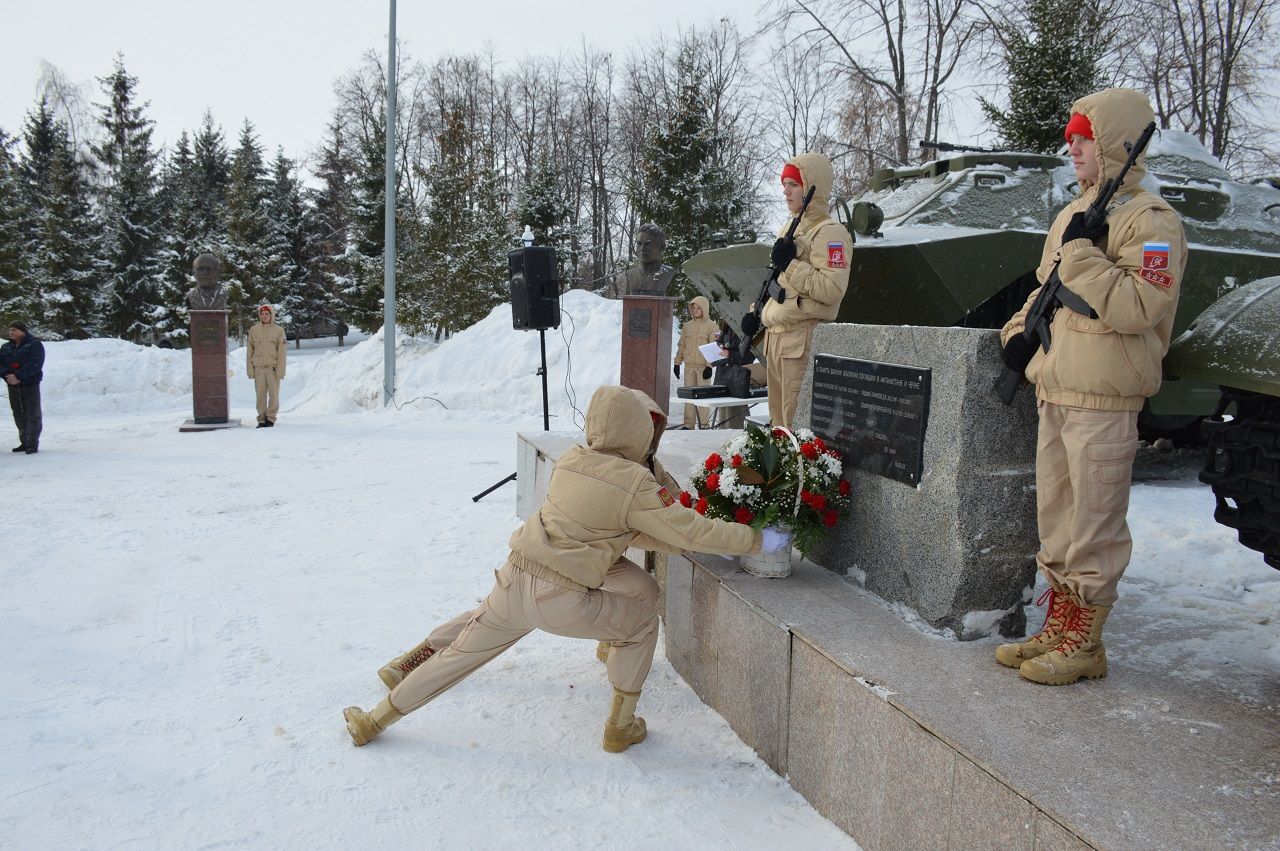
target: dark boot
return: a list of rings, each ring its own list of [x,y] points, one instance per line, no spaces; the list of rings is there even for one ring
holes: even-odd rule
[[[18,453],[25,452],[27,448],[25,444],[21,444],[11,449],[11,452]]]
[[[263,428],[268,426],[268,422],[264,420],[257,423],[256,428]]]
[[[269,428],[274,427],[275,421],[270,420],[266,420],[263,424],[264,426]]]

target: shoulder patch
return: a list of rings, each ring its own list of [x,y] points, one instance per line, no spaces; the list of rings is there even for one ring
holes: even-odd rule
[[[846,268],[847,264],[844,242],[828,242],[828,267],[831,268],[841,269]]]
[[[665,507],[669,507],[675,503],[675,500],[665,486],[661,486],[658,491],[658,495]]]
[[[1168,268],[1170,255],[1170,244],[1166,242],[1146,242],[1143,247],[1142,270],[1164,270]]]
[[[1148,268],[1144,268],[1138,271],[1139,277],[1151,283],[1167,289],[1173,284],[1173,278],[1169,273]]]

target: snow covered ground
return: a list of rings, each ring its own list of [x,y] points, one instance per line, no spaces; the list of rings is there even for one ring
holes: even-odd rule
[[[487,320],[441,344],[400,340],[399,410],[380,408],[381,337],[342,350],[313,344],[291,355],[278,428],[179,435],[177,425],[190,414],[188,354],[101,340],[48,345],[43,448],[37,457],[4,454],[6,533],[0,595],[0,848],[432,848],[857,848],[754,755],[659,655],[640,706],[652,730],[648,741],[622,755],[605,754],[598,743],[610,689],[590,643],[536,634],[365,749],[352,748],[339,715],[344,705],[371,705],[384,694],[375,668],[486,593],[516,521],[512,485],[474,504],[469,498],[515,469],[514,432],[542,427],[537,334],[511,331],[508,308],[499,307]],[[1182,668],[1203,659],[1242,658],[1245,669],[1276,656],[1280,576],[1213,522],[1208,491],[1183,475],[1135,486],[1132,515],[1137,548],[1123,593],[1170,614],[1238,621],[1238,644],[1188,645]],[[618,379],[619,305],[578,291],[563,299],[576,324],[569,351],[558,332],[547,333],[554,428],[569,429],[597,385]],[[251,383],[243,377],[243,352],[231,352],[232,415],[253,423]],[[576,400],[565,390],[570,359]]]

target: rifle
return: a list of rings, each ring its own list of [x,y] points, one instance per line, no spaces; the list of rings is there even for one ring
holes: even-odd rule
[[[1018,369],[1013,369],[1006,365],[993,386],[1001,401],[1007,405],[1011,404],[1023,379],[1025,371],[1038,345],[1047,354],[1051,344],[1050,325],[1058,308],[1063,305],[1091,318],[1098,317],[1085,300],[1065,286],[1059,276],[1059,262],[1053,268],[1026,314],[1022,336],[1031,345],[1025,358],[1019,358]],[[1151,122],[1135,142],[1124,142],[1128,157],[1119,173],[1104,184],[1097,196],[1084,213],[1083,219],[1086,229],[1094,229],[1105,221],[1109,204],[1121,185],[1130,168],[1145,149],[1156,129],[1156,122]]]
[[[765,301],[771,297],[780,303],[785,302],[786,291],[776,283],[781,270],[771,265],[769,277],[762,283],[761,289],[754,303],[756,307],[754,311],[758,319],[762,316]],[[794,243],[794,235],[815,193],[816,186],[811,185],[804,197],[801,208],[793,218],[783,239],[787,243]],[[744,363],[751,348],[757,342],[756,335],[743,332],[740,353]]]

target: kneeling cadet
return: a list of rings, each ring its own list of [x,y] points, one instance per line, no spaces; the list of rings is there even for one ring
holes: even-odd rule
[[[646,738],[645,722],[633,713],[652,662],[658,634],[657,583],[644,570],[621,557],[628,547],[676,553],[685,550],[732,555],[775,550],[787,545],[770,530],[760,533],[747,526],[709,519],[681,506],[655,474],[666,479],[652,459],[667,419],[645,394],[628,388],[608,386],[599,388],[589,404],[586,419],[586,445],[569,448],[555,464],[544,503],[510,538],[511,553],[496,575],[495,585],[481,606],[440,626],[427,640],[378,671],[392,691],[369,712],[353,706],[344,711],[348,731],[357,747],[366,744],[407,713],[422,707],[536,629],[569,637],[596,639],[608,643],[606,670],[615,692],[602,739],[605,751],[620,752]]]

